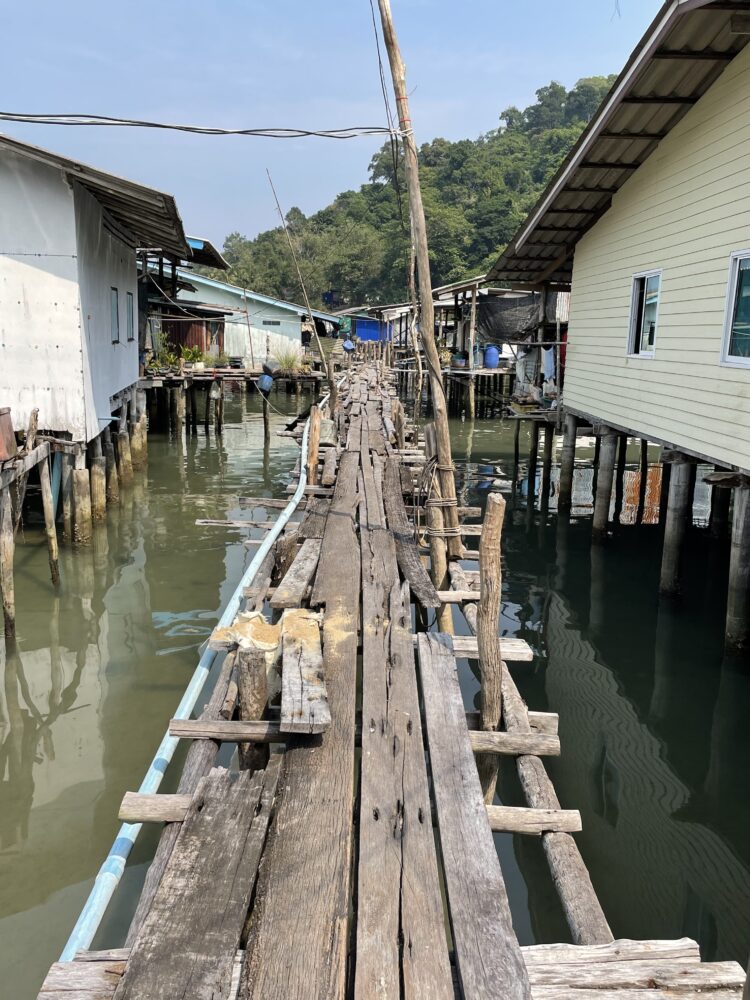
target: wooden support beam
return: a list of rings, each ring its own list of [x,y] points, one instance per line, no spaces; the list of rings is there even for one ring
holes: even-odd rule
[[[14,552],[15,546],[12,502],[10,489],[6,488],[0,489],[0,590],[2,594],[2,600],[4,620],[4,633],[6,638],[15,639],[15,599],[14,576]]]
[[[146,794],[127,791],[124,796],[118,812],[118,819],[123,822],[138,823],[155,822],[159,823],[178,822],[183,821],[192,800],[192,795],[186,794]]]
[[[297,608],[301,605],[305,594],[314,577],[320,554],[321,540],[317,538],[306,538],[297,552],[291,565],[276,588],[270,603],[271,607],[279,609],[286,608],[292,609]]]
[[[59,563],[59,555],[55,513],[48,459],[43,459],[39,466],[39,470],[45,525],[45,531],[47,542],[51,577],[53,585],[57,586],[60,582]]]
[[[583,829],[579,810],[545,809],[488,805],[486,806],[491,829],[496,832],[538,835],[551,832],[577,832]]]

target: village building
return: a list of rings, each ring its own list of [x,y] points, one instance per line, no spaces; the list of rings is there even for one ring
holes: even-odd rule
[[[110,423],[114,412],[131,392],[138,378],[139,298],[136,251],[141,247],[174,261],[193,259],[173,197],[6,136],[0,136],[0,404],[10,409],[15,428],[24,430],[34,409],[38,409],[39,428],[83,444],[97,438]]]
[[[156,287],[151,289],[149,309],[152,342],[155,348],[164,342],[177,347],[197,347],[211,358],[226,355],[233,365],[250,371],[259,369],[266,360],[295,353],[301,358],[312,335],[308,313],[305,306],[268,296],[198,273],[190,268],[176,268],[177,296],[165,300]],[[330,336],[338,326],[338,317],[313,309],[313,317],[319,336]]]
[[[727,631],[729,645],[748,645],[748,582],[750,570],[750,391],[750,47],[750,21],[745,4],[671,0],[663,6],[601,106],[524,223],[488,275],[491,280],[534,285],[542,289],[571,286],[570,341],[567,350],[564,391],[566,426],[560,504],[568,504],[577,422],[594,425],[602,439],[594,523],[595,538],[606,536],[617,439],[629,435],[664,446],[664,460],[671,463],[661,587],[662,594],[679,593],[680,549],[692,508],[696,461],[710,462],[721,471],[714,481],[714,516],[726,524],[730,485],[734,491],[734,520]]]

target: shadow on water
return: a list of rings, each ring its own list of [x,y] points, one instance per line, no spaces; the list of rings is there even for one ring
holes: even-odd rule
[[[285,418],[271,411],[271,449],[265,458],[259,396],[233,395],[226,398],[224,434],[220,440],[202,430],[180,439],[157,433],[149,437],[149,466],[96,531],[90,549],[61,548],[62,585],[57,595],[51,587],[42,527],[30,515],[16,549],[17,646],[0,649],[0,977],[2,997],[34,997],[49,966],[58,957],[118,829],[117,814],[123,792],[137,788],[197,662],[199,651],[252,555],[242,543],[246,537],[259,537],[261,530],[194,525],[197,518],[249,518],[262,515],[241,507],[237,498],[244,495],[282,496],[297,454],[295,443],[275,435]],[[121,944],[159,833],[154,827],[144,829],[95,945],[114,946]],[[311,400],[274,394],[271,401],[280,410],[294,414]],[[163,790],[174,790],[176,767],[166,775]]]
[[[488,490],[501,490],[508,503],[505,522],[502,633],[527,639],[535,653],[533,663],[512,666],[514,678],[530,708],[559,712],[562,755],[545,761],[563,807],[580,809],[584,830],[575,836],[615,937],[698,939],[705,959],[735,959],[745,965],[750,934],[750,806],[746,792],[747,763],[750,758],[750,666],[722,654],[729,542],[713,540],[706,529],[709,495],[700,480],[685,556],[684,594],[680,602],[658,601],[661,540],[658,514],[660,467],[649,466],[643,523],[636,523],[639,488],[638,449],[629,450],[619,521],[607,545],[591,548],[590,535],[593,442],[578,444],[572,518],[556,513],[557,463],[553,464],[550,497],[540,497],[541,467],[530,483],[525,466],[513,467],[513,421],[456,421],[451,427],[462,502],[481,505]],[[570,939],[538,838],[496,834],[517,931],[523,943]],[[503,760],[496,801],[525,805],[512,761]],[[463,661],[460,673],[466,704],[479,707],[477,662]],[[521,426],[521,459],[529,452],[528,427]],[[467,631],[460,615],[456,613],[457,631]]]

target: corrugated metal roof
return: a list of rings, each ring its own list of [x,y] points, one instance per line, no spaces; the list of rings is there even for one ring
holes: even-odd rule
[[[190,260],[194,263],[223,270],[228,270],[229,265],[223,257],[210,241],[204,239],[187,236],[187,241],[190,251]]]
[[[613,195],[650,155],[659,143],[710,87],[750,39],[750,35],[732,31],[732,20],[739,12],[750,13],[750,0],[668,0],[659,12],[593,118],[502,255],[488,272],[487,280],[501,280],[517,284],[570,283],[575,243],[609,209]]]
[[[190,253],[177,207],[173,196],[97,169],[55,153],[0,133],[0,149],[5,148],[62,170],[70,178],[75,180],[90,192],[118,224],[131,234],[139,247],[160,250],[179,259],[190,259]]]

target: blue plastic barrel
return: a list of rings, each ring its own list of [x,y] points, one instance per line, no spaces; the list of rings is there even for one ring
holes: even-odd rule
[[[489,369],[495,369],[499,367],[500,352],[496,345],[487,345],[484,350],[484,366]]]
[[[266,394],[270,391],[273,385],[273,378],[269,375],[265,373],[259,376],[257,384],[260,392]]]

